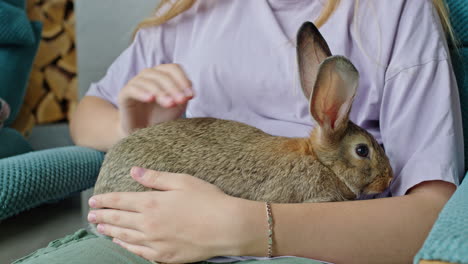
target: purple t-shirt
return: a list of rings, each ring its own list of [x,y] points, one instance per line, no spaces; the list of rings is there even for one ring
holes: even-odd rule
[[[192,9],[163,25],[140,30],[131,46],[114,62],[103,79],[93,84],[87,94],[105,99],[117,106],[117,96],[122,87],[143,69],[166,63],[177,63],[182,65],[192,83],[196,96],[188,105],[187,117],[213,117],[240,121],[257,127],[270,134],[293,137],[306,137],[315,124],[309,113],[308,102],[301,91],[296,62],[295,35],[302,22],[315,20],[324,6],[321,0],[257,0],[253,1],[215,0],[199,0]],[[350,116],[352,121],[366,129],[384,146],[396,176],[390,188],[382,196],[395,196],[404,195],[408,189],[423,181],[440,180],[457,184],[463,172],[463,145],[459,97],[443,31],[436,12],[433,8],[430,0],[359,1],[359,5],[355,8],[355,1],[341,1],[337,10],[320,30],[327,41],[333,54],[339,54],[348,57],[360,72],[360,83]]]

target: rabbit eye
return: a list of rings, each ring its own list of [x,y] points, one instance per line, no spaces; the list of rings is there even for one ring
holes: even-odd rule
[[[365,144],[360,144],[356,147],[355,151],[357,155],[363,158],[368,158],[369,156],[369,149],[367,145]]]

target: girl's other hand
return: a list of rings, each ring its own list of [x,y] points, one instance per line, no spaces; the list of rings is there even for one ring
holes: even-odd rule
[[[244,200],[227,195],[214,185],[189,175],[148,170],[134,168],[131,172],[132,177],[144,186],[156,189],[151,192],[127,193],[108,193],[95,196],[90,199],[90,207],[98,209],[90,212],[87,219],[93,223],[98,224],[97,228],[100,233],[113,237],[113,241],[132,252],[149,260],[167,263],[188,263],[204,260],[215,256],[240,255],[251,255],[255,252],[267,252],[266,233],[266,213],[263,203]]]
[[[140,128],[144,128],[154,124],[177,119],[184,113],[188,102],[194,96],[191,82],[187,77],[181,66],[177,64],[163,64],[153,68],[145,69],[132,79],[128,83],[120,92],[118,97],[120,132],[122,137],[127,136],[135,130]]]

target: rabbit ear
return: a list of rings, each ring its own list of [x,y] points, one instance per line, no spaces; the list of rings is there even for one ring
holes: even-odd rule
[[[311,100],[310,105],[311,114],[321,127],[325,129],[328,133],[343,131],[347,126],[349,118],[349,114],[354,97],[358,86],[359,74],[357,70],[349,60],[341,56],[333,56],[328,58],[320,65]]]
[[[297,35],[297,57],[300,77],[302,89],[306,98],[310,100],[318,72],[319,65],[328,57],[332,55],[328,46],[325,40],[312,22],[305,22],[300,28]]]

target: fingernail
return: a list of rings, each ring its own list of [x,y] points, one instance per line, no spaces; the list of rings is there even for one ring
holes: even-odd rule
[[[88,216],[88,218],[87,218],[89,222],[93,223],[96,222],[96,215],[93,213],[89,213]]]
[[[145,101],[149,101],[147,102],[154,100],[154,95],[149,93],[145,95]]]
[[[193,96],[193,93],[191,89],[187,88],[183,90],[185,91],[184,92],[185,96],[189,96],[187,97]]]
[[[182,101],[185,99],[185,95],[182,93],[176,93],[175,96],[177,101],[181,102]]]
[[[131,174],[136,177],[142,177],[144,174],[146,170],[144,168],[138,167],[133,167],[131,170]]]
[[[104,231],[104,226],[100,224],[98,225],[97,226],[97,230],[99,233],[103,233]]]
[[[122,242],[118,239],[114,238],[113,241],[115,243],[120,245],[121,243]]]
[[[90,207],[95,208],[96,208],[97,201],[93,198],[91,198],[90,197],[89,202]]]
[[[167,96],[163,96],[159,98],[160,105],[161,104],[167,106],[171,105],[172,103],[173,105],[173,99],[171,97]]]

